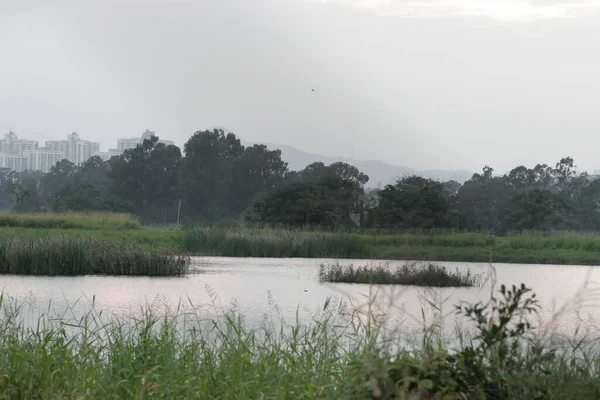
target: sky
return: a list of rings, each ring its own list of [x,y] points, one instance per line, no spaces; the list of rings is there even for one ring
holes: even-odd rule
[[[374,159],[418,169],[466,169],[475,172],[487,164],[502,172],[518,165],[555,164],[561,157],[571,156],[582,170],[600,170],[600,0],[87,0],[0,0],[0,134],[13,130],[21,137],[40,141],[65,138],[69,132],[78,132],[83,139],[100,141],[102,151],[115,146],[118,138],[139,136],[146,128],[182,146],[194,132],[221,126],[246,141],[286,144],[314,153],[367,160]]]

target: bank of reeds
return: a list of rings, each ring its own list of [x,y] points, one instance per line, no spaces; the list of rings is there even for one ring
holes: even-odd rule
[[[138,218],[130,214],[93,212],[79,213],[75,212],[57,213],[44,212],[42,213],[0,213],[0,227],[38,228],[43,229],[107,229],[124,230],[139,229],[141,225]]]
[[[454,271],[447,270],[446,267],[431,263],[424,265],[419,265],[416,263],[408,263],[394,269],[382,265],[372,266],[367,265],[355,267],[351,264],[347,265],[338,264],[330,265],[321,264],[319,268],[319,278],[320,282],[363,284],[391,284],[436,287],[464,287],[479,286],[481,281],[481,276],[471,274],[470,269],[463,273],[457,269]]]
[[[491,262],[549,264],[569,264],[600,265],[600,235],[563,233],[545,234],[527,233],[505,237],[498,237],[475,233],[463,234],[440,233],[436,234],[380,234],[349,232],[329,232],[314,230],[271,228],[212,227],[204,227],[185,231],[184,249],[197,255],[243,257],[272,257],[355,258],[391,260]]]
[[[503,288],[498,299],[487,304],[461,304],[458,308],[474,331],[474,338],[451,352],[438,341],[425,341],[419,350],[392,349],[393,338],[384,337],[373,322],[341,326],[330,303],[324,306],[325,311],[313,324],[250,329],[235,315],[227,314],[206,327],[199,322],[182,326],[179,315],[160,316],[147,312],[131,321],[107,320],[101,313],[91,312],[77,320],[55,320],[28,325],[21,322],[19,306],[3,305],[0,295],[0,398],[88,398],[145,399],[149,398],[254,399],[316,398],[327,399],[596,399],[600,393],[600,358],[594,348],[578,341],[571,349],[559,351],[536,338],[526,316],[537,312],[535,298],[523,287]]]
[[[170,250],[151,248],[143,248],[132,245],[117,245],[109,244],[87,237],[60,234],[52,235],[40,235],[33,233],[10,234],[6,232],[0,232],[0,274],[45,275],[88,275],[95,274],[118,275],[173,276],[180,276],[185,275],[189,262],[189,258],[177,252]]]
[[[206,228],[193,229],[187,232],[184,241],[184,249],[197,255],[216,256],[245,257],[302,257],[306,258],[329,257],[351,258],[356,257],[369,257],[369,250],[364,240],[355,234],[328,232],[316,232],[273,229],[247,228]]]

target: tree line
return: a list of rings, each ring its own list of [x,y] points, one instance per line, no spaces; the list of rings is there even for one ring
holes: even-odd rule
[[[178,147],[161,143],[156,136],[108,161],[95,157],[78,166],[66,160],[60,161],[46,174],[35,172],[16,173],[7,169],[0,169],[0,208],[24,212],[53,211],[109,211],[135,213],[147,224],[173,224],[179,215],[182,222],[193,224],[226,220],[255,224],[302,227],[315,226],[335,229],[353,227],[401,230],[406,231],[444,229],[485,232],[499,235],[519,231],[577,230],[588,231],[600,229],[600,181],[577,171],[572,158],[563,158],[553,167],[543,164],[530,168],[519,166],[503,176],[495,176],[489,165],[462,185],[455,181],[441,182],[416,176],[406,176],[381,189],[366,189],[369,178],[354,166],[341,162],[326,165],[316,162],[299,171],[290,171],[279,150],[270,150],[264,145],[243,146],[235,134],[216,129],[196,132],[184,145],[184,154]]]

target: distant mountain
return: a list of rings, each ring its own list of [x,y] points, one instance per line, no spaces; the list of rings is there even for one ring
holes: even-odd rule
[[[290,170],[302,170],[308,165],[314,162],[322,162],[327,165],[335,162],[340,161],[356,166],[362,172],[370,177],[367,187],[382,187],[387,184],[393,183],[399,178],[404,176],[415,175],[442,181],[454,180],[462,183],[472,177],[473,173],[465,170],[430,170],[420,171],[408,167],[392,165],[378,160],[369,160],[365,161],[342,157],[336,157],[310,153],[290,146],[277,144],[265,143],[270,149],[280,149],[282,152],[282,159],[288,163]],[[244,145],[251,145],[253,143],[243,142]]]

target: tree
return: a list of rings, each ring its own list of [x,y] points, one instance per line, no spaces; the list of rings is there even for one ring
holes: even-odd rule
[[[433,180],[415,176],[411,176],[400,179],[395,185],[388,185],[378,193],[379,197],[379,204],[370,217],[370,223],[380,227],[392,227],[402,229],[422,229],[443,228],[451,226],[449,202],[450,193],[448,189],[449,186]]]
[[[58,194],[68,188],[72,191],[74,191],[77,185],[76,179],[75,178],[78,172],[78,167],[73,163],[67,160],[61,160],[51,168],[49,172],[42,177],[40,183],[40,195],[41,203],[47,205],[51,204],[51,199],[56,198]]]
[[[554,229],[560,228],[563,222],[563,218],[564,212],[567,206],[561,196],[546,189],[535,189],[517,194],[510,200],[510,206],[506,208],[506,212],[501,217],[504,230],[509,231],[548,231]]]
[[[9,168],[0,168],[0,209],[5,210],[12,208],[15,202],[14,194],[15,192],[15,186],[18,182],[17,173]]]
[[[313,163],[300,172],[287,175],[287,184],[269,192],[264,198],[254,204],[254,214],[251,220],[263,223],[282,225],[306,226],[310,225],[336,227],[353,224],[350,216],[354,213],[362,213],[363,207],[364,185],[368,180],[368,176],[364,175],[353,166],[343,163],[335,163],[327,167],[322,163]]]
[[[153,135],[151,139],[147,139],[140,145],[133,149],[126,150],[122,156],[112,158],[109,163],[108,175],[110,192],[124,202],[131,203],[140,217],[145,221],[168,223],[176,220],[178,202],[181,195],[180,165],[181,159],[181,151],[175,146],[168,146],[158,142],[159,138]]]
[[[39,184],[34,179],[28,178],[14,186],[14,191],[15,201],[14,210],[18,212],[36,212],[41,211],[41,203],[37,188]]]
[[[281,150],[270,150],[264,145],[253,145],[255,146],[245,148],[243,154],[234,161],[232,175],[232,206],[231,204],[232,215],[238,215],[244,211],[251,203],[269,191],[274,189],[282,183],[287,172],[287,163],[281,160]]]
[[[234,165],[244,155],[244,147],[233,133],[226,133],[219,128],[212,131],[200,131],[195,133],[184,146],[185,156],[182,169],[184,208],[187,217],[195,218],[200,217],[210,221],[215,221],[234,214],[236,208],[232,190]]]
[[[600,230],[600,180],[597,179],[590,182],[585,186],[575,202],[573,212],[576,225],[579,230],[594,231]]]
[[[495,234],[500,234],[506,230],[502,224],[501,217],[508,207],[514,193],[514,189],[509,180],[505,177],[492,177],[490,172],[491,168],[485,166],[483,175],[478,174],[474,174],[472,179],[466,182],[458,191],[460,229],[471,231],[484,231]]]

